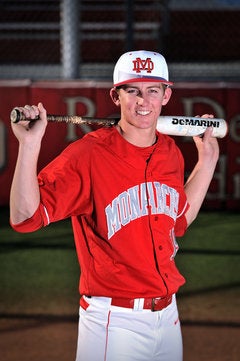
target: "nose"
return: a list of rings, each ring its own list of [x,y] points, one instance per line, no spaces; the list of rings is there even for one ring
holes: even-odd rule
[[[139,95],[138,93],[137,100],[137,104],[140,105],[144,104],[144,103],[147,99],[146,95],[145,97],[144,94],[140,93]]]

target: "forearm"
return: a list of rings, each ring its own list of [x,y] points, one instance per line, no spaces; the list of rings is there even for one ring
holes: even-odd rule
[[[37,166],[38,158],[41,146],[41,142],[47,125],[46,111],[41,102],[36,106],[31,106],[27,105],[24,107],[20,107],[19,110],[29,119],[35,119],[38,115],[41,119],[28,125],[29,122],[24,122],[17,124],[12,123],[12,128],[15,135],[19,142],[19,151],[10,193],[10,216],[12,224],[17,224],[31,217],[35,212],[39,205],[40,199],[40,195],[37,177]]]
[[[185,185],[185,191],[187,198],[188,202],[190,206],[186,213],[186,217],[188,226],[192,223],[197,216],[205,198],[213,176],[216,165],[216,162],[213,162],[210,166],[202,165],[198,162],[195,167],[188,179]]]
[[[10,218],[12,223],[15,224],[19,223],[29,218],[33,215],[37,208],[39,204],[40,200],[40,195],[38,183],[37,178],[37,163],[40,147],[35,144],[34,147],[27,145],[19,145],[19,151],[10,193]]]
[[[210,184],[214,174],[219,155],[219,147],[216,138],[211,137],[212,131],[209,127],[205,132],[203,138],[199,137],[195,137],[193,138],[198,151],[198,161],[192,172],[189,177],[185,185],[185,190],[187,197],[189,205],[189,209],[186,213],[186,219],[189,226],[193,222],[197,215],[200,209],[208,190]]]

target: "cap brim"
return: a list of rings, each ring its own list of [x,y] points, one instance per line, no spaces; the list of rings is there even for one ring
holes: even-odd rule
[[[151,82],[162,83],[168,85],[173,85],[173,82],[168,81],[162,78],[154,77],[146,77],[142,76],[140,77],[134,78],[125,80],[121,82],[115,83],[114,86],[117,87],[122,85],[131,83],[136,82]]]

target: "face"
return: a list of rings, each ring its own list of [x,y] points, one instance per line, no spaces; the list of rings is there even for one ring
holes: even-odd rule
[[[145,128],[156,127],[157,119],[161,112],[162,106],[166,104],[170,98],[171,94],[171,89],[169,88],[164,89],[164,85],[161,83],[152,82],[154,83],[146,82],[137,82],[135,83],[130,83],[123,86],[118,90],[114,89],[116,88],[111,89],[110,94],[112,99],[116,105],[121,107],[121,122],[126,122],[131,124],[138,128]]]

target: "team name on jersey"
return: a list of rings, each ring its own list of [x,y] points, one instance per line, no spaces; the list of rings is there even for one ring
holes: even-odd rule
[[[177,216],[179,197],[179,193],[173,188],[159,182],[148,182],[131,187],[117,196],[105,209],[108,232],[108,239],[109,239],[124,226],[135,220],[148,214],[164,214],[170,217],[175,221]]]

